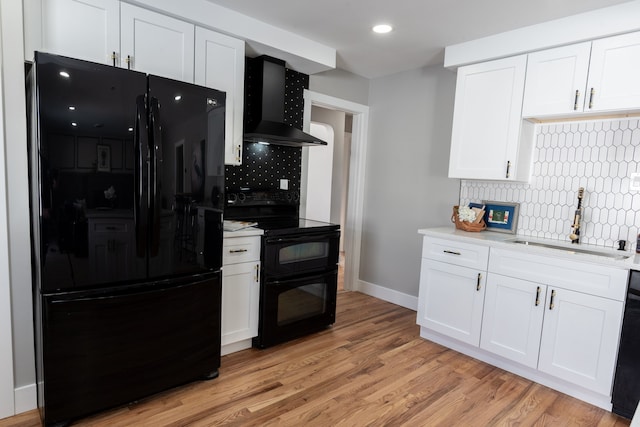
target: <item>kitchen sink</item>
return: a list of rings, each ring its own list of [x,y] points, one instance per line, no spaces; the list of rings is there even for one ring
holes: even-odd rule
[[[560,250],[570,253],[578,253],[601,256],[618,260],[628,259],[631,255],[626,253],[604,252],[576,247],[569,247],[565,246],[526,240],[513,240],[512,243],[513,243],[531,246],[535,246],[553,249]]]

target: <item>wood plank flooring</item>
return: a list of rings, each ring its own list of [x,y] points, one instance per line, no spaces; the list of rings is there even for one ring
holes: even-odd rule
[[[340,292],[338,298],[337,322],[331,329],[266,350],[250,349],[223,357],[219,379],[194,383],[161,393],[141,401],[78,421],[74,425],[85,426],[357,426],[629,426],[629,421],[613,414],[420,338],[413,311],[355,292]],[[40,425],[36,410],[0,421],[0,427],[27,427]]]

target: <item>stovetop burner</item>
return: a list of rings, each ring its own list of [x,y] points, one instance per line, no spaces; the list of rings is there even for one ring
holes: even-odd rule
[[[259,228],[265,230],[265,235],[273,235],[296,234],[338,230],[340,225],[299,218],[299,211],[300,195],[298,191],[271,189],[243,189],[227,189],[225,200],[225,219],[257,222]]]

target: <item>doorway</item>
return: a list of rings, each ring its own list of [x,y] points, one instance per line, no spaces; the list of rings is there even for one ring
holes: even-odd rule
[[[321,107],[325,109],[344,112],[346,116],[353,117],[350,122],[352,131],[350,137],[351,141],[348,158],[348,171],[343,184],[346,188],[346,206],[342,228],[344,255],[344,290],[358,290],[359,280],[360,252],[360,246],[362,230],[362,217],[365,171],[367,132],[369,107],[341,99],[306,90],[304,90],[304,131],[310,132],[312,112],[314,106]],[[302,177],[301,200],[305,203],[307,195],[309,148],[304,148],[302,162]]]

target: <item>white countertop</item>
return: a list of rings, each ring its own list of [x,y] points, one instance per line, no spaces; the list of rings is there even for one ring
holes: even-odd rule
[[[567,241],[562,241],[488,231],[470,232],[459,230],[452,226],[450,227],[443,227],[419,229],[418,233],[423,235],[450,239],[489,246],[538,254],[551,255],[583,262],[587,262],[625,269],[640,270],[640,254],[628,251],[621,251],[611,248],[586,244],[573,244]],[[513,240],[523,240],[557,246],[561,246],[564,249],[558,249],[514,243]],[[605,254],[628,255],[627,259],[618,259],[596,254],[587,254],[573,251],[577,249],[588,250]]]
[[[235,231],[224,231],[224,238],[244,237],[264,235],[264,230],[256,227],[250,227],[239,230]]]

